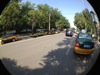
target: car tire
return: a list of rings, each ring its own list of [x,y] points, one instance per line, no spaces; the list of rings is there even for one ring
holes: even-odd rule
[[[13,39],[11,40],[14,42],[17,40]]]
[[[73,49],[73,54],[76,55],[78,55],[74,50]]]
[[[3,40],[2,42],[1,40],[1,44],[4,44]]]
[[[40,36],[38,35],[37,33],[36,37]]]
[[[73,53],[76,54],[74,50],[73,49]]]

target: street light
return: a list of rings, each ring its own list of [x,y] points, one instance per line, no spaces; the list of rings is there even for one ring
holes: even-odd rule
[[[94,30],[96,35],[96,39],[98,39],[97,27],[97,23],[95,17],[95,15],[93,11],[90,12],[90,13],[92,17],[95,29],[96,30]]]

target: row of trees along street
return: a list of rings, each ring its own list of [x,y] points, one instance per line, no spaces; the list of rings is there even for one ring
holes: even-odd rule
[[[70,24],[68,19],[65,18],[67,17],[64,17],[60,11],[56,8],[51,7],[47,4],[41,4],[37,5],[35,4],[31,4],[31,3],[27,1],[26,3],[21,3],[21,0],[11,0],[4,10],[0,16],[0,32],[5,32],[13,30],[16,30],[17,34],[18,33],[24,29],[26,29],[27,32],[27,29],[32,29],[33,33],[34,31],[35,33],[36,29],[41,29],[41,28],[45,29],[49,29],[47,30],[54,28],[54,29],[61,28],[66,28],[66,29],[70,28]],[[77,12],[74,17],[74,24],[78,30],[85,29],[89,32],[93,32],[92,33],[95,31],[94,22],[93,24],[93,19],[88,9],[85,9],[81,12]],[[67,9],[66,10],[67,12]]]
[[[95,26],[93,20],[93,18],[91,14],[88,9],[84,9],[82,12],[78,13],[75,14],[74,19],[74,24],[78,29],[79,30],[85,29],[88,33],[89,32],[94,33],[95,31]]]
[[[37,28],[49,29],[49,20],[50,22],[50,29],[53,28],[70,28],[70,24],[68,20],[68,19],[65,18],[57,8],[50,7],[48,4],[43,4],[45,5],[41,4],[37,5],[35,4],[31,4],[31,3],[27,1],[26,3],[21,3],[21,0],[11,0],[2,13],[0,17],[0,32],[5,32],[13,30],[17,30],[16,31],[18,34],[21,30],[26,29],[27,32],[27,29],[32,29],[34,33],[34,30],[35,32]]]

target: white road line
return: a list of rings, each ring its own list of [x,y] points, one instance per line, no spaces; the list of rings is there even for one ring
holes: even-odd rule
[[[71,47],[73,41],[71,39],[71,44],[67,46],[69,47],[68,48],[66,54],[67,56],[69,52],[72,47],[72,45]]]

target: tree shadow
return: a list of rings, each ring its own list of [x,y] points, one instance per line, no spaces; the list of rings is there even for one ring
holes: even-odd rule
[[[66,37],[66,39],[65,37],[63,41],[58,43],[57,45],[60,46],[64,45],[67,46],[71,44],[73,45],[75,40],[75,37]]]
[[[61,46],[62,45],[66,45],[66,47],[62,48],[55,49],[53,50],[43,57],[42,56],[43,60],[40,60],[44,62],[43,63],[39,63],[40,66],[41,64],[42,68],[36,68],[32,69],[27,66],[23,67],[22,67],[19,65],[17,65],[17,61],[14,59],[7,58],[3,58],[1,59],[3,63],[7,69],[11,74],[12,75],[87,75],[85,74],[89,71],[88,67],[92,65],[88,65],[91,63],[91,59],[93,59],[93,56],[85,56],[77,55],[73,53],[73,47],[70,48],[70,52],[67,54],[68,49],[67,46],[69,44],[66,44],[66,40],[64,40],[57,45]],[[34,61],[33,64],[35,63]],[[69,39],[68,40],[69,42]]]

